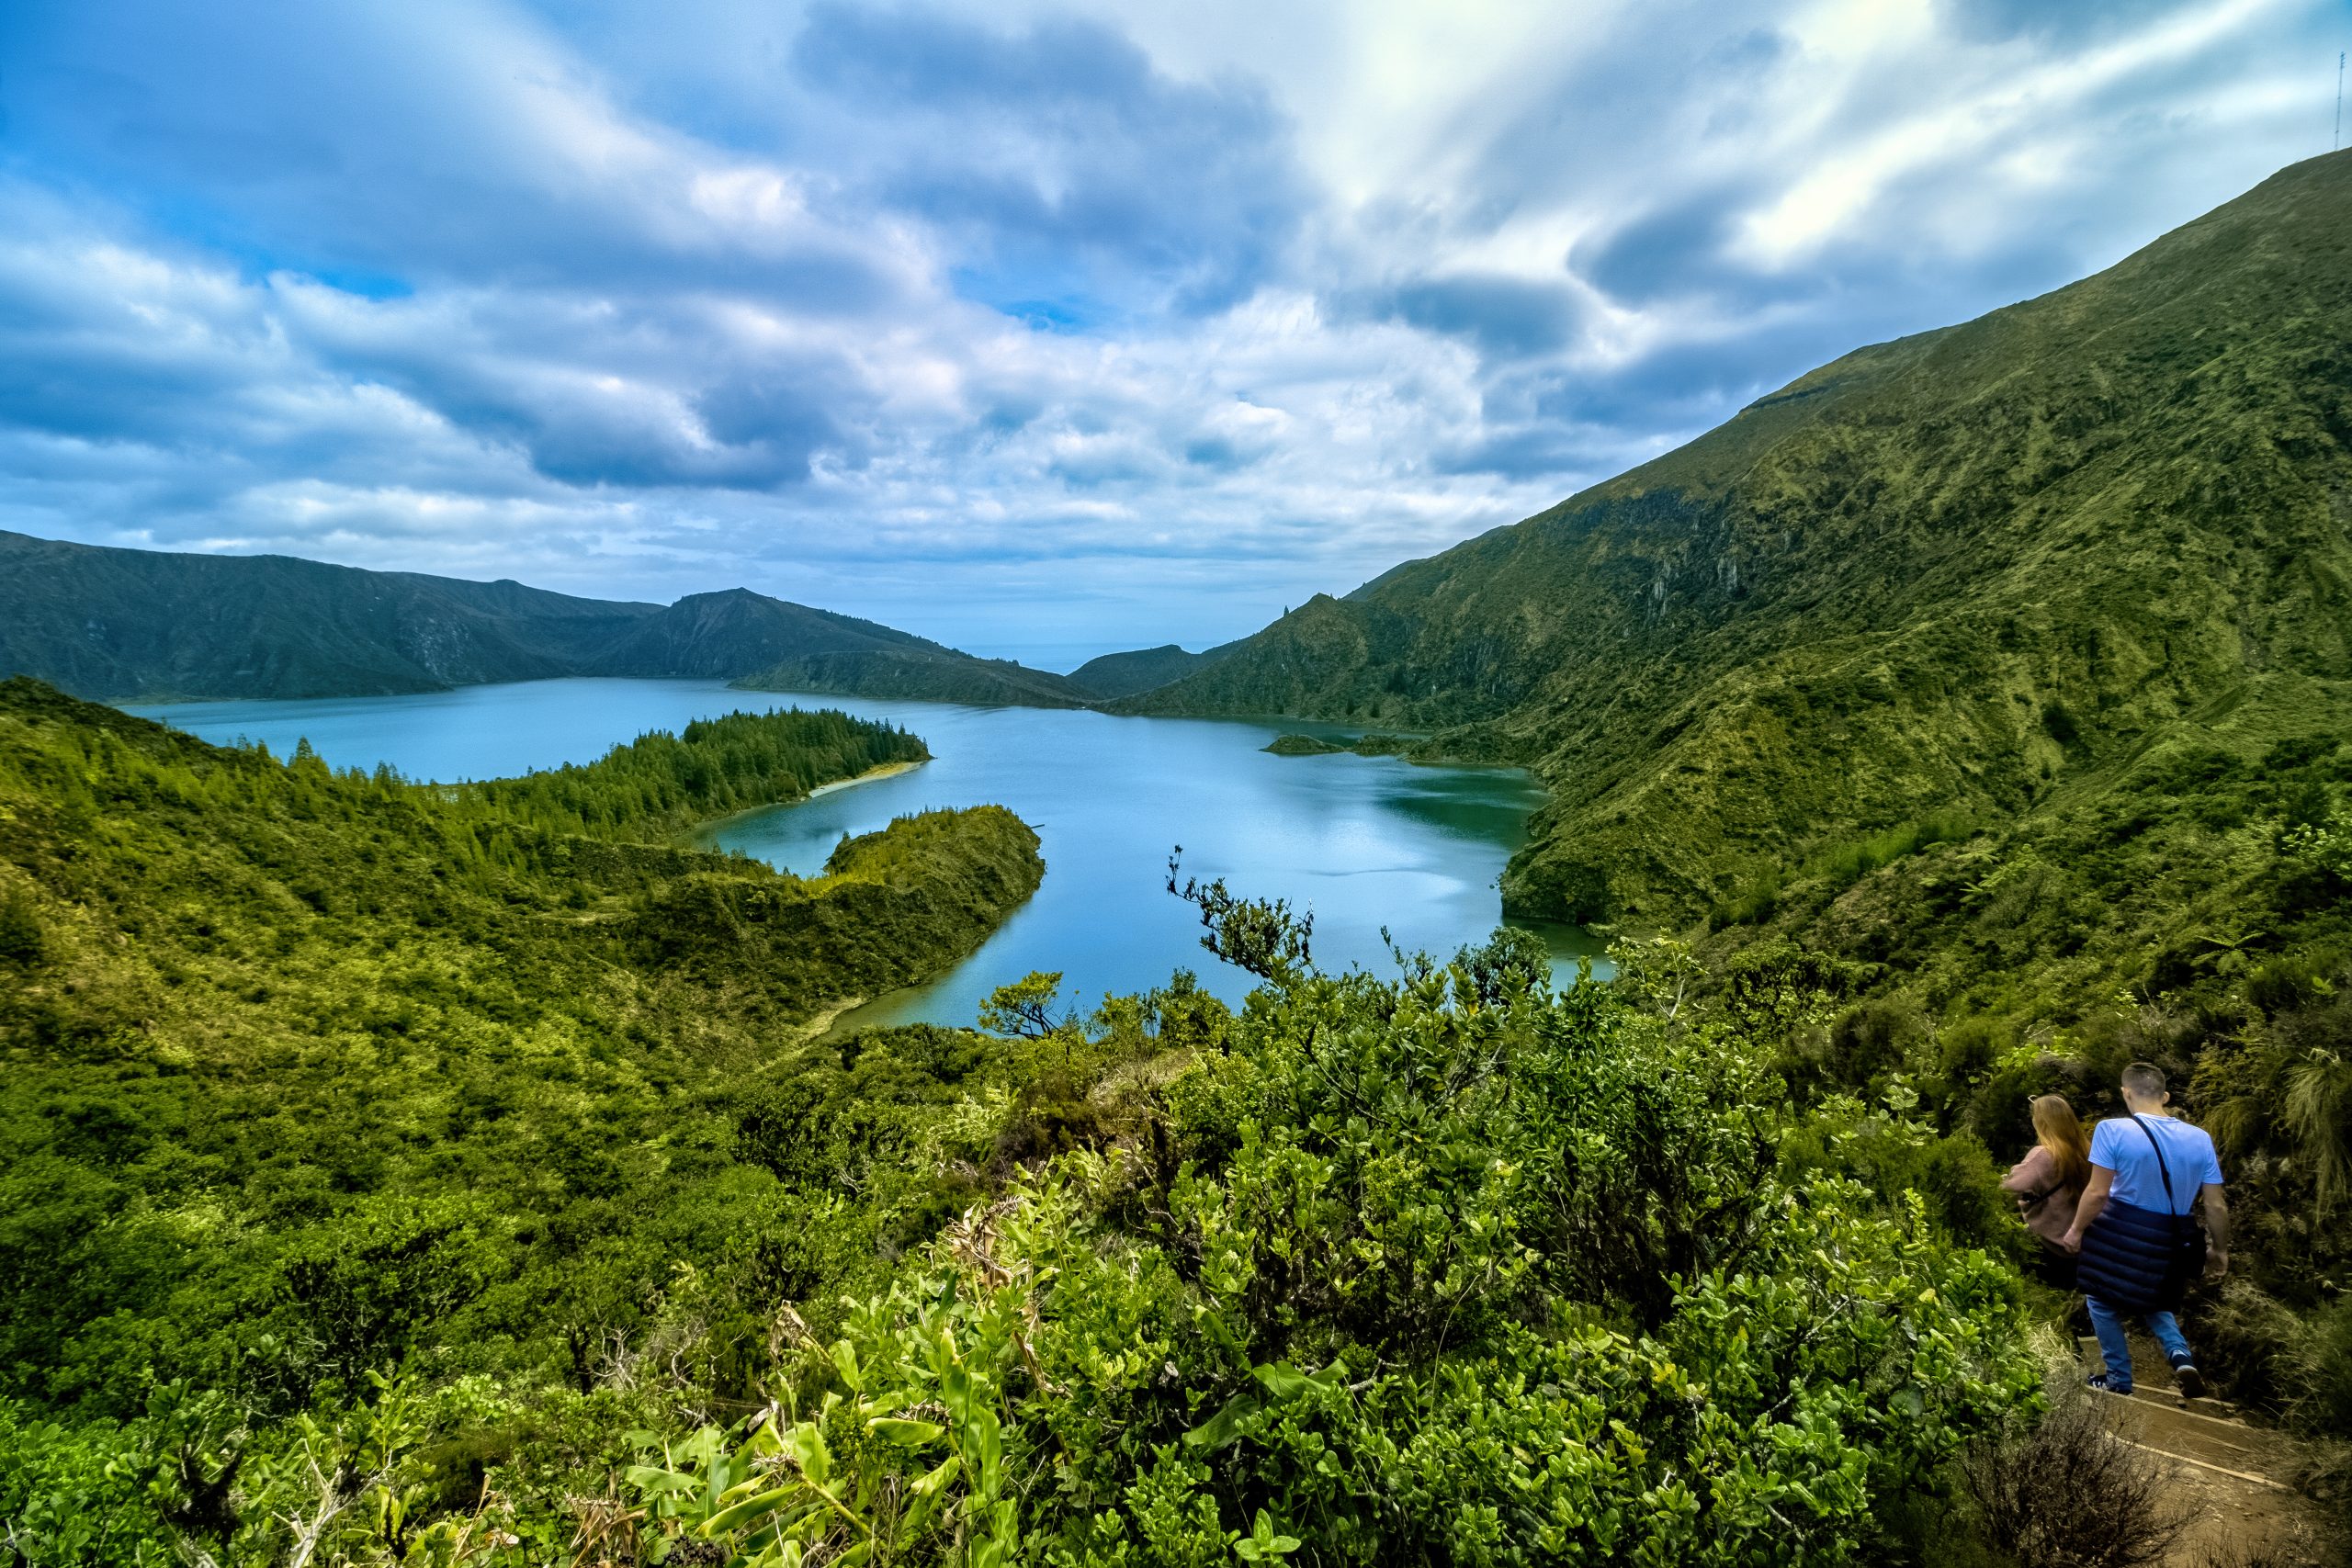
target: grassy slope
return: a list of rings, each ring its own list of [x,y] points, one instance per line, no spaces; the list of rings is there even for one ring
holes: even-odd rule
[[[138,1387],[142,1367],[230,1378],[229,1359],[258,1357],[288,1397],[356,1357],[398,1353],[404,1333],[430,1331],[491,1358],[584,1320],[565,1292],[592,1290],[604,1317],[642,1309],[678,1258],[708,1259],[713,1204],[761,1235],[774,1179],[737,1152],[745,1086],[811,1067],[794,1025],[831,998],[911,981],[967,953],[1038,884],[1035,836],[1001,807],[927,814],[842,846],[822,877],[806,881],[671,841],[696,797],[722,808],[922,751],[911,736],[822,714],[731,719],[619,750],[603,764],[470,789],[414,786],[223,749],[17,680],[0,687],[0,1385],[111,1403]],[[390,1269],[451,1277],[448,1310],[475,1313],[470,1327],[377,1322],[302,1271],[304,1256],[390,1247]],[[355,1311],[367,1343],[345,1346],[334,1324]]]
[[[1510,903],[1531,913],[1674,917],[1734,897],[1745,879],[1842,839],[1949,807],[2003,821],[2078,798],[2131,750],[2250,703],[2265,732],[2335,724],[2352,664],[2352,153],[2303,163],[2094,278],[1959,327],[1865,349],[1811,374],[1690,446],[1524,522],[1390,573],[1348,601],[1315,600],[1209,670],[1132,703],[1145,711],[1286,711],[1410,726],[1453,725],[1440,743],[1456,753],[1530,761],[1555,791],[1505,886]]]

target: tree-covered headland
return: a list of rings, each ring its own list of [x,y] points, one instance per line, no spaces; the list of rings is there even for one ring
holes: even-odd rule
[[[944,1045],[938,1074],[808,1066],[805,1037],[831,1007],[932,974],[970,952],[1038,883],[1035,836],[1001,807],[927,813],[842,845],[811,880],[692,847],[695,823],[927,754],[916,737],[829,712],[729,716],[642,739],[594,764],[480,784],[428,785],[195,739],[19,679],[0,693],[0,1515],[23,1562],[133,1562],[133,1542],[188,1541],[223,1562],[269,1561],[286,1543],[269,1531],[263,1450],[307,1417],[372,1413],[379,1376],[443,1392],[543,1376],[594,1390],[692,1296],[713,1388],[751,1387],[722,1347],[758,1339],[776,1303],[834,1279],[836,1252],[875,1260],[954,1209],[961,1190],[922,1188],[899,1220],[859,1205],[863,1240],[816,1221],[842,1200],[792,1179],[799,1125],[850,1100],[880,1142],[905,1101],[937,1096],[970,1066]],[[125,1483],[72,1480],[80,1433],[120,1433],[161,1402],[248,1442]],[[247,1535],[205,1535],[232,1514]]]

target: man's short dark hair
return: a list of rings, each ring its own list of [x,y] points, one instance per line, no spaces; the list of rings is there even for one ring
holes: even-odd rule
[[[2135,1061],[2124,1068],[2121,1074],[2121,1084],[2127,1091],[2150,1099],[2165,1095],[2167,1090],[2165,1075],[2157,1066],[2143,1061]]]

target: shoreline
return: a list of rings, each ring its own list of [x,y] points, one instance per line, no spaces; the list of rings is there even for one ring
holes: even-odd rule
[[[866,1004],[871,998],[861,995],[830,999],[792,1028],[794,1032],[793,1046],[805,1046],[820,1043],[830,1034],[836,1022],[842,1015]]]
[[[833,781],[815,786],[800,801],[773,803],[778,805],[794,805],[841,790],[898,775],[915,770],[925,764],[923,761],[886,763],[850,778]]]
[[[922,761],[886,763],[850,778],[831,781],[816,786],[804,795],[794,799],[775,801],[747,807],[695,823],[688,831],[688,840],[699,847],[707,847],[709,835],[733,821],[759,813],[800,805],[826,794],[910,772],[923,765],[929,759]]]

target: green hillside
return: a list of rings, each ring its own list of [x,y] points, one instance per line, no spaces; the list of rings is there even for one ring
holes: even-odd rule
[[[1673,920],[1725,906],[1841,844],[1953,813],[1993,828],[2078,816],[2124,784],[2150,749],[2215,747],[2254,767],[2270,745],[2343,735],[2352,611],[2352,153],[2302,163],[2097,276],[1967,324],[1859,351],[1799,380],[1689,446],[1527,520],[1387,574],[1345,600],[1317,598],[1202,671],[1122,705],[1142,712],[1279,712],[1442,731],[1431,750],[1532,764],[1554,793],[1504,886],[1509,907],[1533,915]]]
[[[85,698],[114,701],[388,694],[563,676],[735,679],[766,689],[921,700],[1059,706],[1087,705],[1094,694],[1056,674],[975,657],[877,623],[738,590],[685,596],[670,606],[572,598],[503,581],[487,583],[415,574],[374,572],[281,557],[223,557],[86,547],[0,532],[0,676],[28,675]]]
[[[269,1418],[430,1342],[481,1369],[581,1361],[594,1334],[641,1320],[682,1263],[752,1290],[743,1235],[783,1247],[799,1222],[739,1134],[761,1083],[801,1073],[808,1021],[839,1001],[924,978],[968,953],[1038,886],[1035,835],[1001,807],[929,813],[841,845],[817,879],[686,847],[679,835],[700,818],[928,753],[912,735],[827,712],[729,716],[642,739],[594,764],[477,785],[426,786],[208,744],[18,679],[0,685],[0,1390],[59,1409],[124,1412],[158,1379],[231,1386]]]
[[[1172,643],[1151,649],[1119,652],[1093,658],[1069,672],[1068,680],[1102,701],[1133,695],[1168,684],[1207,667],[1225,655],[1231,644],[1193,654]]]
[[[113,700],[366,695],[439,690],[452,685],[565,676],[660,606],[577,599],[505,581],[482,583],[409,573],[373,572],[282,557],[231,557],[92,547],[0,531],[0,676],[28,675],[85,697]]]
[[[743,688],[989,705],[1077,707],[1092,705],[1093,694],[1067,678],[1007,660],[986,660],[926,646],[819,652],[786,659],[735,682]]]
[[[633,626],[585,666],[585,673],[623,676],[731,678],[761,671],[782,660],[820,652],[915,649],[949,657],[962,657],[922,638],[873,622],[800,605],[738,589],[687,596]]]

